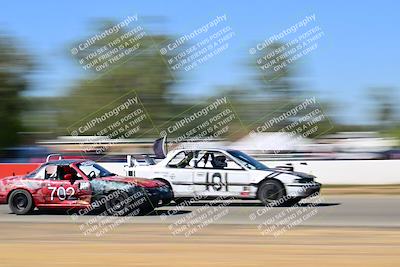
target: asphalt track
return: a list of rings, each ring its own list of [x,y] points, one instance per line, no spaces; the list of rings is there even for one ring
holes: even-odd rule
[[[149,214],[145,216],[131,216],[123,219],[122,224],[166,224],[178,227],[187,224],[193,225],[201,223],[205,225],[214,224],[230,225],[234,224],[245,225],[263,225],[274,224],[300,226],[329,226],[352,227],[400,227],[400,196],[388,195],[339,196],[324,196],[310,200],[303,200],[298,207],[291,208],[283,207],[266,208],[256,201],[241,201],[235,200],[197,202],[190,205],[179,206],[171,205],[159,208],[156,213]],[[36,211],[31,215],[20,216],[10,213],[7,205],[0,205],[0,223],[10,222],[41,223],[64,223],[87,224],[93,222],[98,215],[73,216],[58,212],[42,212]],[[113,223],[117,218],[101,218],[106,223]]]

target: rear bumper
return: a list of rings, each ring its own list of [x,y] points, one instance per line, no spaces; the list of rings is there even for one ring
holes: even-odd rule
[[[299,197],[304,198],[308,197],[312,195],[319,194],[321,188],[321,184],[316,182],[312,182],[314,183],[299,184],[301,183],[291,184],[287,184],[286,186],[286,190],[287,196],[294,197]]]

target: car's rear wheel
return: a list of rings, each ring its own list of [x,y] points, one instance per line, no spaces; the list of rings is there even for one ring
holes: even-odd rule
[[[106,197],[107,199],[105,203],[105,207],[106,211],[109,215],[116,216],[122,216],[127,215],[130,211],[129,207],[130,203],[127,201],[129,197],[127,193],[123,191],[116,191],[112,193],[111,193],[107,196]]]
[[[9,204],[10,210],[14,213],[18,215],[24,215],[29,213],[33,211],[34,207],[33,199],[31,195],[28,191],[24,190],[16,190],[11,193],[8,200]]]
[[[265,180],[259,187],[257,195],[258,199],[265,205],[279,205],[279,204],[282,200],[282,198],[286,195],[284,185],[278,181],[274,180]]]

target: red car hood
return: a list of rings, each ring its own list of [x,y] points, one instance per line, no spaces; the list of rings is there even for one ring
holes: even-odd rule
[[[96,178],[98,179],[106,181],[124,182],[129,183],[136,184],[136,185],[148,188],[159,187],[165,185],[165,184],[161,182],[156,180],[152,180],[143,178],[127,177],[117,176],[108,176],[110,177],[106,177]]]

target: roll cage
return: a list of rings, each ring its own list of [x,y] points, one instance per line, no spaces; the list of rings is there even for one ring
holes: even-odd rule
[[[182,161],[177,164],[171,165],[173,166],[176,165],[177,168],[183,168],[188,165],[191,160],[194,159],[194,167],[199,169],[198,165],[202,160],[205,166],[209,161],[214,169],[223,169],[226,165],[226,159],[232,160],[234,162],[244,170],[249,170],[249,168],[242,163],[242,162],[238,160],[228,152],[226,150],[216,149],[181,149],[175,151],[171,157],[168,157],[167,161],[165,165],[171,167],[170,163],[179,153],[184,153],[186,156]],[[215,156],[214,153],[219,153],[223,154],[224,158],[220,156]],[[199,159],[200,152],[204,152],[204,153]]]

